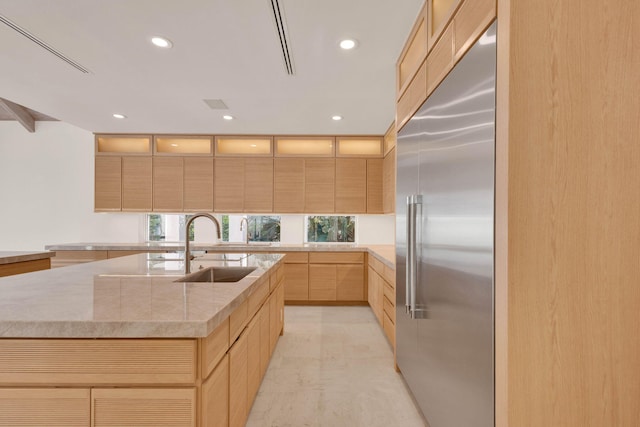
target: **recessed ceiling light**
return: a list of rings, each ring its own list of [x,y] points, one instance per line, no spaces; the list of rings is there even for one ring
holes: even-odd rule
[[[151,38],[151,42],[156,46],[162,48],[171,48],[172,46],[172,42],[165,38],[156,36]]]
[[[333,117],[332,115],[332,120],[337,121],[339,121],[343,119],[343,117],[339,115],[334,115]]]
[[[255,144],[251,144],[250,146],[255,148],[256,147],[258,146]]]
[[[351,39],[345,39],[341,41],[340,42],[339,44],[342,49],[347,50],[354,49],[352,48],[356,47],[357,43],[355,40]]]
[[[114,118],[121,119],[125,119],[126,117],[125,115],[117,113],[114,113],[113,116]]]
[[[223,115],[223,119],[228,120],[233,120],[234,118],[233,116],[229,115]]]
[[[171,146],[174,147],[178,147],[178,144],[174,143],[172,143]]]

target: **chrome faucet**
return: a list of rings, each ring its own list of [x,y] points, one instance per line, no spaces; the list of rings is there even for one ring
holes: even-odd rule
[[[211,215],[206,213],[197,213],[190,217],[187,221],[185,225],[184,233],[185,237],[185,275],[190,273],[190,264],[191,260],[190,249],[189,233],[189,229],[194,220],[200,217],[205,217],[211,220],[215,224],[217,232],[217,238],[220,239],[221,238],[220,225],[217,219]]]
[[[246,217],[243,217],[240,222],[240,231],[243,231],[243,223],[246,224],[246,238],[245,242],[248,246],[249,242],[249,230],[248,221]]]

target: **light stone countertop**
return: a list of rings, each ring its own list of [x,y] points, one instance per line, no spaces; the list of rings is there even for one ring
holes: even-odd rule
[[[32,252],[26,251],[0,251],[0,265],[5,264],[10,264],[14,263],[31,261],[49,258],[55,256],[55,252],[47,251]]]
[[[390,267],[395,269],[395,245],[371,245],[315,243],[305,244],[288,244],[274,243],[270,244],[254,243],[246,244],[239,242],[225,242],[223,243],[195,243],[191,244],[191,251],[208,251],[247,252],[254,253],[279,251],[288,252],[324,251],[347,252],[352,252],[356,251],[367,252],[379,259]],[[77,251],[82,250],[125,250],[129,251],[140,250],[173,251],[184,251],[184,244],[177,242],[137,243],[115,243],[81,242],[78,243],[54,244],[45,246],[45,249],[62,251],[67,250]]]
[[[281,261],[283,254],[230,254],[224,259],[222,254],[209,254],[198,257],[192,262],[193,272],[200,266],[232,266],[257,267],[248,276],[235,283],[173,283],[183,275],[184,265],[181,254],[150,254],[146,253],[66,267],[0,278],[0,338],[183,338],[206,337],[255,290],[260,276]]]

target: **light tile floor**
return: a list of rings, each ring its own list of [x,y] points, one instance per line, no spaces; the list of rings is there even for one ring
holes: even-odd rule
[[[417,410],[401,377],[393,368],[393,352],[369,307],[325,307],[285,306],[285,332],[279,341],[249,416],[247,427],[300,427],[304,426],[335,427],[345,426],[352,427],[391,427],[396,426],[409,427],[425,425]]]

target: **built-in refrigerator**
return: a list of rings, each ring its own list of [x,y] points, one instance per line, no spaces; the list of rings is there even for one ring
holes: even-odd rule
[[[494,177],[496,52],[496,23],[494,23],[466,54],[398,134],[397,144],[396,269],[396,331],[397,363],[406,382],[431,427],[485,427],[494,425]]]

